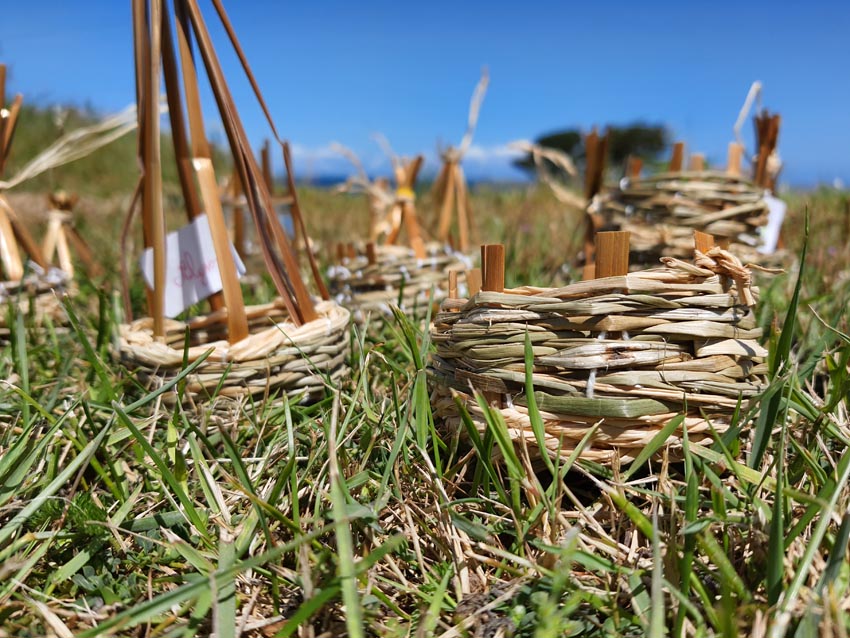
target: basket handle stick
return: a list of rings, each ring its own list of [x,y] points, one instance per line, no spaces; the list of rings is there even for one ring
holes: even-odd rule
[[[482,289],[482,272],[480,268],[474,268],[467,271],[466,276],[467,283],[470,298],[474,297]]]
[[[481,246],[481,257],[483,273],[483,284],[482,289],[488,291],[503,292],[505,283],[505,248],[503,244],[486,244]]]
[[[706,253],[715,246],[715,239],[713,235],[701,231],[695,230],[694,235],[695,249],[704,254]]]
[[[705,155],[702,153],[694,153],[690,156],[689,163],[689,171],[700,172],[705,170]]]
[[[673,146],[671,159],[669,165],[669,172],[681,172],[683,164],[684,152],[684,143],[678,140]]]
[[[595,272],[596,278],[603,278],[628,275],[629,266],[629,251],[630,233],[626,231],[610,231],[597,233],[596,238],[596,267]]]
[[[732,176],[741,176],[741,163],[743,151],[743,146],[736,142],[730,142],[728,149],[727,173]]]

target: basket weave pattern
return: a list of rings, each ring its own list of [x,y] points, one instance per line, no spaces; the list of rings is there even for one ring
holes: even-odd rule
[[[332,302],[322,302],[315,306],[320,318],[298,327],[291,322],[281,302],[247,307],[250,336],[231,345],[224,337],[225,327],[222,314],[212,314],[185,322],[167,320],[165,343],[154,340],[151,318],[144,318],[120,326],[118,348],[121,360],[146,384],[163,383],[177,375],[183,367],[186,328],[190,331],[190,346],[186,355],[190,363],[212,348],[213,352],[187,379],[186,391],[202,402],[209,398],[221,384],[218,396],[234,398],[278,393],[310,400],[323,394],[328,377],[332,382],[339,379],[346,373],[349,348],[348,331],[349,311]],[[168,392],[165,399],[174,401],[177,395]]]
[[[3,309],[0,313],[0,339],[8,337],[9,333],[8,319],[6,309],[10,304],[15,306],[18,312],[26,314],[32,310],[36,324],[40,325],[48,317],[54,324],[66,324],[66,316],[60,300],[62,296],[69,292],[67,275],[58,269],[51,269],[45,275],[37,265],[32,265],[33,271],[21,280],[0,282],[0,305]]]
[[[764,198],[764,192],[747,179],[713,171],[665,173],[638,180],[624,179],[618,188],[597,197],[590,205],[590,212],[600,214],[605,228],[631,232],[632,264],[655,264],[661,256],[670,256],[687,260],[693,250],[693,230],[699,230],[713,235],[719,243],[727,243],[730,250],[745,262],[759,263],[764,258],[756,249],[762,244],[757,229],[767,223],[769,210]]]
[[[664,267],[616,277],[587,281],[556,289],[522,288],[501,292],[482,292],[469,300],[446,300],[435,320],[431,335],[437,349],[429,366],[434,412],[448,429],[462,427],[454,396],[464,403],[478,428],[485,430],[484,416],[472,393],[481,392],[499,407],[514,441],[523,439],[531,449],[538,449],[526,406],[524,357],[526,332],[532,341],[535,397],[544,421],[548,454],[570,455],[592,425],[600,424],[580,456],[598,462],[632,459],[672,418],[683,413],[691,445],[711,443],[711,428],[724,432],[741,397],[745,405],[764,385],[766,351],[756,341],[761,335],[751,308],[759,293],[741,278],[743,269],[735,269],[736,283],[712,259],[700,254],[699,265],[667,258]],[[673,457],[682,446],[680,429],[667,442]]]
[[[468,267],[457,254],[446,252],[440,245],[429,245],[427,258],[417,259],[411,249],[399,246],[381,246],[376,249],[375,263],[370,264],[365,256],[359,255],[331,268],[329,275],[330,291],[340,303],[352,309],[356,319],[361,320],[365,314],[370,312],[389,314],[391,305],[397,305],[410,316],[425,309],[432,298],[430,293],[434,292],[433,301],[439,302],[446,297],[446,274],[451,270],[463,271]]]

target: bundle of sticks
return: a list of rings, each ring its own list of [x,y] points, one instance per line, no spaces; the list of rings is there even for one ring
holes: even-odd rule
[[[292,387],[310,397],[317,375],[327,380],[340,377],[345,365],[347,311],[328,301],[315,304],[300,273],[295,249],[278,219],[268,183],[252,151],[197,0],[174,0],[177,47],[172,36],[172,16],[163,0],[133,0],[133,12],[140,165],[143,169],[126,227],[139,201],[141,205],[145,247],[153,250],[153,285],[148,291],[150,317],[121,326],[120,356],[128,365],[160,378],[173,374],[175,352],[182,357],[182,347],[171,347],[176,325],[166,318],[164,308],[166,258],[165,225],[162,196],[159,111],[160,74],[164,79],[179,178],[188,217],[191,221],[206,212],[223,292],[210,296],[211,313],[202,319],[181,323],[178,332],[188,329],[197,348],[189,350],[191,362],[211,346],[218,354],[197,368],[198,382],[190,386],[202,393],[210,388],[202,375],[218,375],[223,397],[257,393],[259,386],[266,392],[289,392]],[[202,115],[193,47],[197,47],[213,92],[232,153],[240,188],[254,224],[266,269],[280,297],[277,303],[246,307],[237,274]],[[221,0],[212,0],[221,26],[227,35],[287,162],[289,158],[285,144],[280,138]],[[335,356],[313,362],[309,354],[334,352]],[[314,261],[313,274],[320,289],[323,285]],[[229,373],[222,378],[222,362],[229,364]],[[281,365],[287,374],[276,372]]]
[[[397,306],[410,316],[423,316],[431,301],[440,302],[448,292],[444,285],[447,272],[465,269],[464,258],[442,243],[425,242],[417,217],[415,203],[415,185],[424,159],[421,155],[413,158],[403,158],[394,154],[383,137],[382,142],[392,163],[396,191],[390,190],[388,180],[371,180],[356,155],[348,148],[336,144],[336,150],[351,161],[357,172],[337,190],[341,192],[366,194],[369,198],[370,212],[370,241],[360,244],[353,242],[337,244],[329,274],[330,292],[343,304],[352,309],[356,320],[361,321],[371,312],[389,315],[391,306]],[[398,243],[403,229],[407,234],[409,246]]]

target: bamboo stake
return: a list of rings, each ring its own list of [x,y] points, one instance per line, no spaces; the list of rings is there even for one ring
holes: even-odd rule
[[[739,144],[735,142],[730,142],[728,149],[727,174],[734,176],[741,176],[741,162],[743,151],[743,147]]]
[[[479,293],[482,287],[482,272],[480,268],[474,268],[469,270],[466,274],[467,286],[469,290],[469,295],[471,299],[474,296]]]
[[[458,272],[453,270],[448,272],[448,299],[458,299]]]
[[[274,183],[270,145],[270,141],[266,138],[261,150],[261,164],[263,177],[270,194],[274,195]]]
[[[165,340],[164,318],[165,272],[166,265],[165,242],[165,223],[162,205],[162,196],[159,110],[161,25],[161,17],[162,5],[161,0],[150,0],[150,27],[149,53],[144,95],[145,99],[147,120],[144,161],[145,173],[143,196],[143,206],[144,216],[147,220],[153,250],[154,282],[152,297],[153,305],[151,312],[153,320],[155,337],[159,340]]]
[[[231,178],[230,189],[232,198],[234,202],[232,211],[233,217],[234,245],[238,255],[243,259],[246,257],[245,234],[245,225],[244,212],[241,206],[237,203],[242,194],[241,182],[237,174],[234,172]]]
[[[487,291],[503,292],[505,283],[505,250],[504,245],[500,244],[481,245],[481,254],[483,274],[483,283],[482,290]]]
[[[298,270],[298,265],[291,245],[273,212],[273,202],[263,180],[255,178],[261,173],[248,143],[246,134],[237,113],[233,99],[225,80],[206,25],[194,0],[180,0],[180,6],[186,10],[191,21],[220,112],[224,115],[223,122],[245,190],[251,212],[259,233],[264,256],[269,272],[296,326],[314,320],[317,316],[315,308]],[[283,264],[274,252],[273,244],[279,248]]]
[[[671,172],[679,172],[682,170],[684,154],[684,143],[680,141],[675,143],[672,150],[672,155],[668,170]]]
[[[196,191],[186,126],[178,73],[177,58],[168,14],[163,10],[162,21],[162,62],[171,129],[178,175],[188,220],[191,222],[201,214],[201,205]],[[224,295],[219,291],[209,297],[210,309],[216,311],[224,307]],[[237,253],[242,255],[237,247]]]
[[[217,188],[212,161],[208,158],[196,158],[193,162],[207,213],[214,248],[222,282],[222,291],[225,305],[227,310],[228,339],[231,344],[240,341],[248,336],[249,331],[247,318],[235,264],[231,251],[229,239],[220,200],[217,195]]]
[[[630,155],[627,159],[626,172],[626,176],[631,180],[639,180],[642,169],[643,163],[642,159],[638,157]]]
[[[701,153],[695,153],[690,156],[689,163],[689,170],[697,172],[705,171],[705,155]]]
[[[420,154],[405,166],[400,167],[396,170],[397,182],[401,185],[398,190],[402,192],[402,219],[408,234],[410,245],[418,259],[425,259],[427,254],[417,218],[413,195],[413,187],[424,159]]]
[[[455,179],[454,162],[449,161],[444,163],[441,174],[444,181],[442,187],[442,201],[440,213],[440,218],[438,230],[438,237],[441,242],[445,244],[449,242],[451,227],[451,212],[455,197]]]
[[[715,240],[713,235],[697,230],[694,233],[695,249],[705,254],[715,245]]]
[[[465,178],[462,168],[459,163],[455,166],[458,219],[459,241],[459,250],[463,253],[468,252],[470,237],[470,220],[468,214],[468,206],[469,202]]]
[[[7,214],[7,207],[5,203],[5,198],[0,197],[0,256],[5,272],[6,278],[11,281],[18,281],[22,279],[23,275],[23,265],[17,245],[14,240],[15,236],[10,220]]]
[[[597,259],[596,264],[596,278],[603,278],[628,275],[629,266],[629,245],[630,233],[626,231],[598,232],[596,238]]]

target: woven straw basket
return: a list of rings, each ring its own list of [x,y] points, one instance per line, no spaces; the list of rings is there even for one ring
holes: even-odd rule
[[[459,398],[480,430],[486,429],[483,413],[472,394],[479,391],[500,411],[515,442],[522,440],[536,454],[540,454],[526,407],[524,354],[526,333],[532,342],[535,397],[545,425],[547,454],[569,456],[592,426],[599,424],[580,457],[600,463],[633,459],[671,419],[683,413],[690,445],[708,445],[713,441],[711,430],[726,431],[740,397],[745,405],[763,388],[766,352],[756,341],[761,335],[752,310],[759,292],[750,286],[749,272],[730,253],[714,248],[690,262],[665,257],[663,267],[622,276],[586,281],[555,289],[527,288],[480,293],[470,300],[452,299],[445,301],[431,331],[436,350],[429,368],[434,413],[448,430],[462,427],[454,396]],[[682,431],[677,428],[666,444],[672,458],[680,454]]]
[[[758,252],[761,241],[758,229],[768,222],[768,207],[764,199],[764,190],[744,178],[717,171],[660,173],[643,179],[623,179],[619,187],[596,197],[590,204],[589,212],[600,216],[605,230],[622,230],[631,232],[632,264],[645,266],[658,263],[658,259],[665,256],[687,259],[692,254],[694,229],[708,233],[746,263],[764,263],[766,257]]]
[[[165,383],[179,373],[183,367],[185,331],[190,330],[190,347],[186,356],[191,363],[212,348],[213,352],[187,379],[186,393],[197,403],[204,404],[215,396],[236,399],[248,396],[282,395],[307,401],[320,397],[324,392],[328,381],[337,381],[346,373],[349,348],[348,332],[349,312],[333,302],[320,302],[316,307],[319,318],[299,327],[291,322],[282,302],[246,307],[249,322],[250,336],[231,345],[224,337],[225,327],[222,314],[212,314],[192,320],[188,323],[171,320],[166,321],[166,339],[164,343],[154,340],[151,318],[144,318],[119,327],[118,349],[121,359],[143,383],[153,385]],[[176,400],[176,393],[167,393],[164,398],[168,403]]]
[[[46,274],[36,265],[31,263],[31,272],[21,280],[0,282],[0,331],[0,340],[6,340],[10,334],[7,309],[11,304],[19,312],[26,314],[32,311],[36,325],[42,325],[47,318],[55,324],[62,325],[66,324],[66,315],[61,303],[61,297],[69,292],[67,275],[59,269],[51,268]]]
[[[464,256],[449,252],[440,244],[428,244],[426,259],[418,259],[410,248],[391,245],[380,246],[375,249],[374,263],[370,263],[365,255],[344,259],[341,264],[331,267],[329,274],[330,291],[340,303],[351,309],[357,321],[363,321],[368,313],[390,315],[390,306],[397,306],[410,316],[424,315],[429,303],[438,303],[447,296],[446,279],[447,273],[452,270],[460,272],[468,269],[469,263]]]

